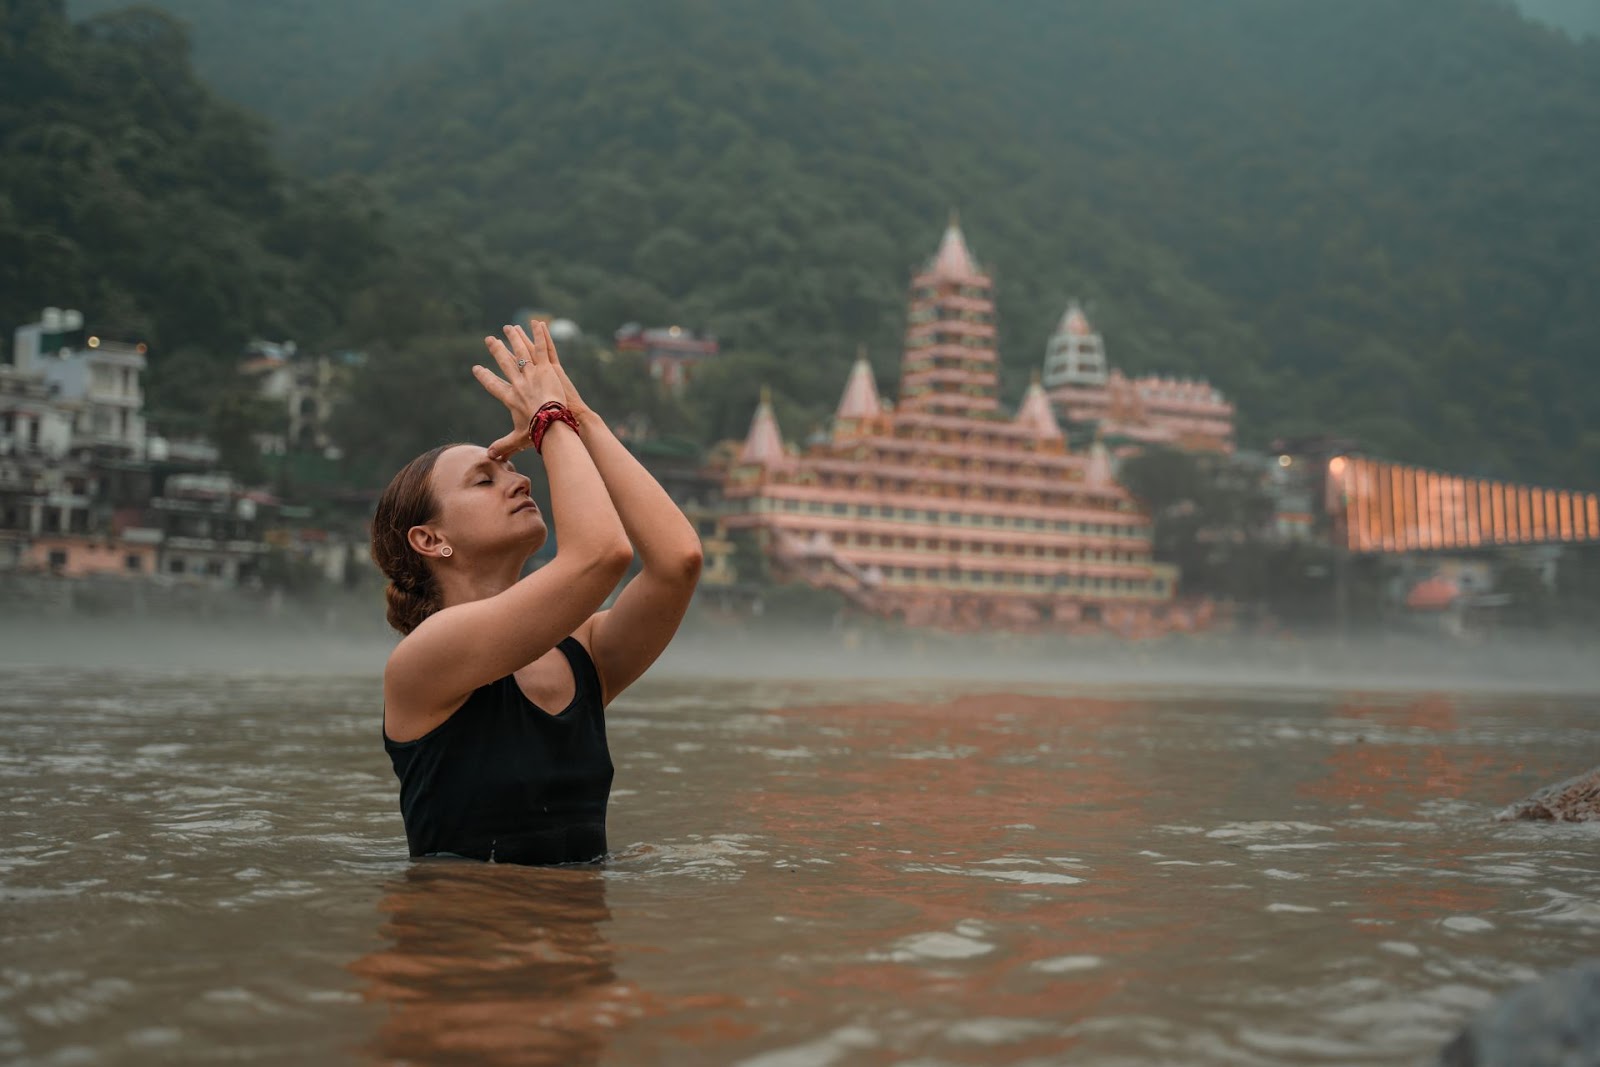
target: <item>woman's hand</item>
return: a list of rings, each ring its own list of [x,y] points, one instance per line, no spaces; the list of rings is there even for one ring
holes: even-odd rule
[[[508,326],[503,328],[510,346],[491,336],[485,338],[485,344],[504,375],[503,379],[481,365],[474,365],[473,374],[487,391],[506,406],[513,419],[513,431],[491,445],[488,450],[492,457],[504,459],[532,445],[528,428],[535,412],[544,404],[553,401],[567,404],[566,395],[570,386],[558,363],[554,345],[544,324],[535,321],[532,340],[520,327]]]

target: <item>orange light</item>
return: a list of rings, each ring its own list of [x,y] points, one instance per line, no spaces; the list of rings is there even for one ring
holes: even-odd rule
[[[1438,487],[1431,472],[1422,469],[1422,548],[1427,549],[1438,549]]]
[[[1458,547],[1461,542],[1458,530],[1461,514],[1457,490],[1457,479],[1452,476],[1440,476],[1441,498],[1441,517],[1443,521],[1443,542],[1446,547]]]
[[[1347,493],[1349,502],[1345,535],[1346,547],[1353,551],[1361,551],[1364,516],[1363,502],[1361,496],[1360,478],[1361,460],[1357,459],[1351,462],[1347,476]]]
[[[1346,465],[1346,459],[1342,456],[1335,456],[1329,462],[1329,474],[1337,479],[1343,475]],[[1282,461],[1289,457],[1280,456],[1279,461],[1281,466],[1288,466],[1289,464]]]
[[[1455,530],[1454,542],[1457,547],[1466,545],[1469,540],[1468,509],[1468,493],[1466,480],[1455,476],[1452,480],[1452,507],[1455,518],[1454,526]]]
[[[1360,465],[1358,479],[1358,490],[1361,496],[1363,550],[1370,551],[1379,547],[1378,527],[1379,523],[1376,507],[1376,495],[1377,463],[1368,459]]]
[[[147,353],[147,345],[141,341],[135,346],[138,353],[143,354]]]
[[[1407,550],[1416,547],[1414,528],[1413,496],[1411,496],[1411,467],[1398,467],[1395,471],[1395,492],[1400,502],[1400,509],[1395,520],[1395,531],[1400,537],[1400,547]]]
[[[1379,546],[1385,550],[1392,550],[1394,546],[1393,521],[1392,470],[1389,464],[1380,464],[1377,469],[1377,508],[1378,540]]]
[[[1476,528],[1474,532],[1474,545],[1481,544],[1492,536],[1492,527],[1490,521],[1490,509],[1491,503],[1489,483],[1479,480],[1476,485]]]
[[[1402,550],[1405,546],[1405,539],[1403,522],[1404,508],[1403,472],[1399,468],[1390,466],[1391,520],[1392,547]]]

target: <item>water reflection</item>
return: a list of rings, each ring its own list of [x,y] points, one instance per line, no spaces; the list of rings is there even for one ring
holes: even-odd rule
[[[387,1004],[389,1011],[366,1050],[379,1062],[445,1062],[461,1060],[484,1064],[597,1064],[613,1028],[634,1012],[635,990],[616,978],[612,947],[601,931],[610,920],[603,873],[598,867],[534,868],[440,860],[415,862],[388,883],[381,905],[384,946],[349,965],[363,981],[363,998]]]
[[[821,719],[831,731],[823,775],[808,768],[774,775],[768,789],[746,801],[764,837],[803,857],[827,857],[830,877],[813,883],[802,878],[784,902],[786,920],[827,934],[826,971],[808,979],[850,1003],[960,1003],[969,1016],[948,1019],[945,1037],[957,1047],[970,1042],[1014,1056],[1067,1055],[1081,1044],[1076,1023],[1114,1008],[1119,993],[1191,943],[1201,917],[1164,893],[1130,893],[1148,864],[1127,847],[1134,827],[1148,823],[1161,767],[1135,740],[1150,730],[1150,706],[1137,701],[1080,699],[1065,708],[1060,700],[1014,694],[983,694],[921,704],[887,702],[780,711],[799,730]]]
[[[0,810],[18,825],[0,844],[0,1062],[25,1064],[413,1062],[470,1064],[801,1063],[872,1067],[886,1063],[1135,1065],[1342,1064],[1388,1067],[1424,1061],[1497,991],[1580,959],[1600,937],[1599,828],[1495,823],[1489,816],[1507,801],[1582,768],[1600,743],[1592,700],[1444,695],[997,693],[693,683],[633,691],[608,714],[619,771],[606,868],[547,870],[406,860],[391,774],[374,745],[375,680],[138,677],[0,673],[9,747],[0,745]]]

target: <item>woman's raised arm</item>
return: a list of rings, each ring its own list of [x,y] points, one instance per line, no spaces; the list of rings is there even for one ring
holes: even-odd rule
[[[384,680],[386,705],[407,721],[406,733],[417,736],[447,718],[473,690],[532,662],[570,634],[596,611],[625,572],[633,555],[623,527],[601,477],[578,435],[564,423],[552,422],[543,440],[543,457],[550,486],[557,550],[554,560],[494,595],[450,605],[428,617],[401,641],[390,657]],[[481,384],[506,405],[517,425],[525,428],[541,404],[564,397],[548,332],[541,328],[532,339],[508,330],[515,352],[493,337],[485,341],[506,379],[478,366],[473,369]]]

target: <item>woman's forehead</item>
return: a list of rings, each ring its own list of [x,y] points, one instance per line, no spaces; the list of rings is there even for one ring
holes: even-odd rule
[[[463,444],[452,447],[441,453],[435,464],[435,472],[442,484],[450,484],[461,479],[472,466],[487,459],[487,450],[484,446]]]

